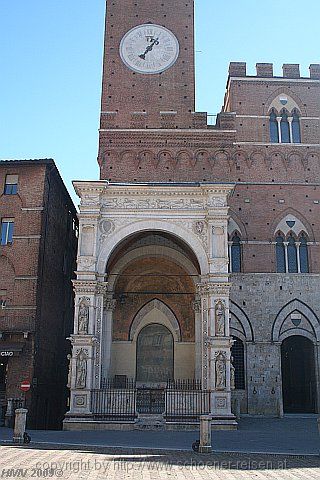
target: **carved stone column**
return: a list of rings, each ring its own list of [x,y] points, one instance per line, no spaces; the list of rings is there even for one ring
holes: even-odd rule
[[[200,381],[202,377],[202,370],[201,366],[202,360],[202,339],[201,330],[202,332],[201,323],[201,302],[200,298],[196,297],[196,299],[193,303],[193,307],[195,319],[195,378]]]
[[[227,283],[221,283],[207,282],[198,285],[198,292],[201,298],[202,334],[202,384],[203,388],[211,391],[211,414],[213,418],[213,424],[224,425],[229,425],[231,429],[236,427],[235,417],[231,412],[230,364],[232,340],[230,336],[229,323],[229,295],[230,285]]]
[[[106,288],[106,284],[101,282],[86,280],[74,280],[75,302],[75,309],[74,332],[70,339],[72,346],[72,357],[70,361],[70,410],[66,416],[91,414],[91,389],[100,387],[101,367],[101,330],[103,306],[103,300]]]
[[[103,346],[102,365],[102,378],[106,379],[110,378],[111,356],[112,342],[113,318],[113,313],[116,307],[116,300],[112,299],[112,294],[108,294],[106,299],[104,312],[103,319],[103,325],[102,342]]]

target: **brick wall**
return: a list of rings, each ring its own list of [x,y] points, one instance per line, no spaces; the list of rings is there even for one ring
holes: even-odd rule
[[[4,266],[0,275],[0,288],[8,287],[8,307],[0,312],[0,320],[1,328],[4,332],[4,343],[20,343],[23,347],[22,353],[10,359],[8,368],[7,397],[20,397],[19,386],[22,380],[28,379],[34,383],[31,392],[27,393],[30,425],[40,428],[51,428],[59,426],[66,409],[67,352],[69,347],[65,338],[72,332],[73,316],[73,298],[71,284],[71,278],[75,269],[76,239],[73,223],[77,224],[76,211],[56,168],[53,161],[17,161],[0,163],[0,188],[2,193],[6,174],[10,173],[19,174],[18,195],[2,195],[0,199],[0,216],[15,217],[14,241],[12,245],[1,247],[0,263]],[[29,332],[28,339],[24,338],[23,332]]]

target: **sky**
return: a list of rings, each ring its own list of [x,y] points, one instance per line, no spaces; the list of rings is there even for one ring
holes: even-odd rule
[[[0,0],[0,159],[54,158],[69,191],[77,205],[78,201],[71,183],[73,179],[95,180],[99,177],[97,162],[98,134],[102,65],[105,0]],[[282,75],[282,63],[300,63],[302,76],[308,76],[309,63],[320,63],[320,0],[196,0],[196,50],[197,110],[215,114],[221,110],[225,90],[229,61],[247,61],[248,73],[254,75],[256,62],[274,62],[275,75]]]

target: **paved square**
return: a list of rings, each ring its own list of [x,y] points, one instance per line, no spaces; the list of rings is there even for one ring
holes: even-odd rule
[[[101,448],[89,449],[82,448],[78,450],[64,449],[50,449],[35,447],[23,447],[1,446],[0,478],[54,478],[90,480],[107,478],[111,480],[134,479],[162,480],[166,479],[175,480],[193,479],[236,480],[265,479],[290,480],[299,479],[303,480],[320,479],[320,461],[318,456],[301,457],[234,454],[217,454],[201,455],[189,452],[169,452],[149,451],[144,453],[126,449],[113,452]]]

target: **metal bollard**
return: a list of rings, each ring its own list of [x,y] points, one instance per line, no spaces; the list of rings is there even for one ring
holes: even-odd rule
[[[200,416],[200,436],[199,453],[211,453],[212,449],[211,442],[211,423],[212,417],[208,415],[204,415]]]
[[[16,443],[22,444],[24,443],[25,435],[26,423],[26,419],[28,411],[27,409],[19,408],[21,409],[16,409],[15,414],[15,422],[14,431],[13,442]]]

